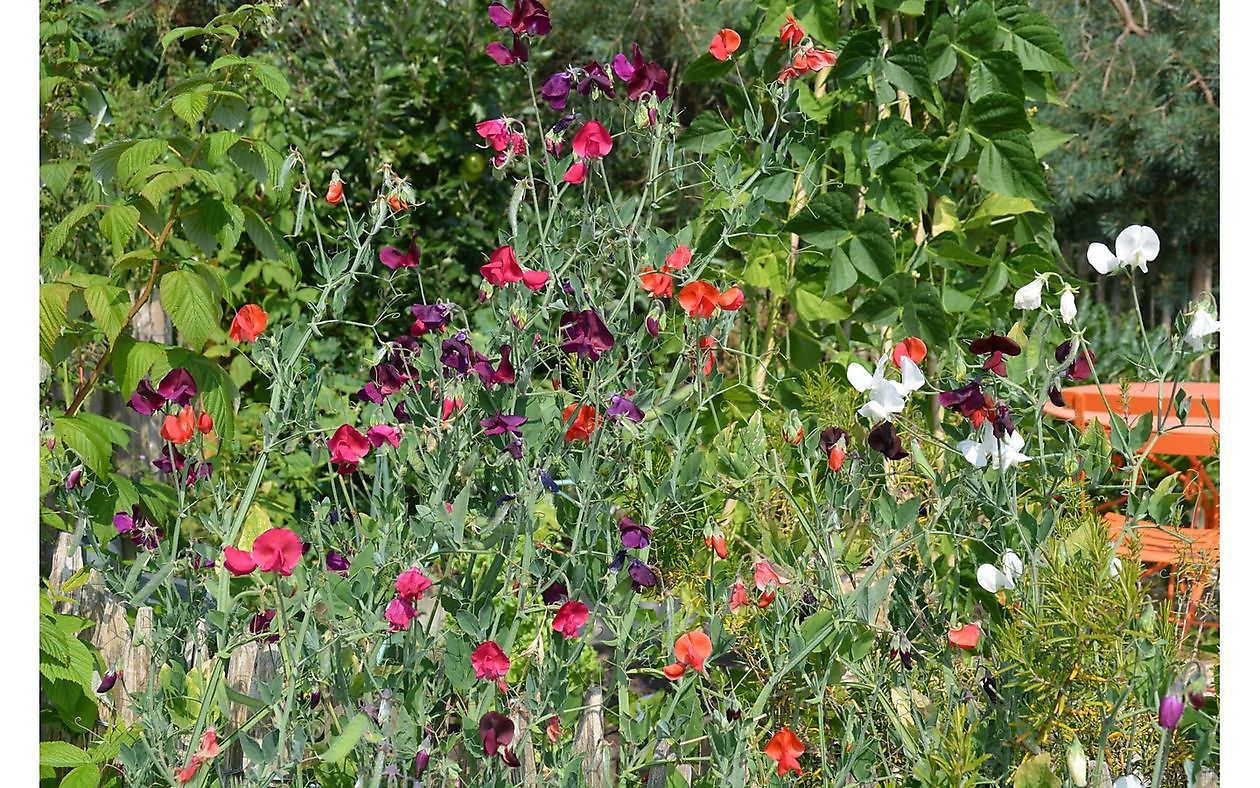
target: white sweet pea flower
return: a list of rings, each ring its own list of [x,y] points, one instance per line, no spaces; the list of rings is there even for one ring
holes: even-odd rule
[[[1001,590],[1015,587],[1015,582],[1023,572],[1023,565],[1021,559],[1012,551],[1008,549],[1002,555],[1002,570],[989,563],[984,563],[977,570],[977,580],[980,586],[991,593],[996,593]]]
[[[1060,297],[1060,312],[1063,322],[1070,325],[1073,321],[1077,314],[1077,308],[1073,292],[1070,288],[1065,288]]]
[[[980,469],[987,464],[994,468],[1004,471],[1031,458],[1021,453],[1026,441],[1017,432],[1013,432],[1003,441],[998,441],[989,422],[985,421],[980,428],[979,441],[967,439],[958,443],[956,447],[970,464]]]
[[[1109,570],[1111,578],[1119,578],[1122,567],[1122,560],[1118,557],[1113,557],[1110,564]]]
[[[1113,788],[1147,788],[1147,784],[1142,779],[1136,775],[1130,774],[1116,779],[1113,783]]]
[[[1212,334],[1219,332],[1221,324],[1203,307],[1199,307],[1195,312],[1185,334],[1185,340],[1190,347],[1197,352],[1204,349],[1206,342],[1206,338]]]
[[[859,409],[859,414],[875,421],[885,421],[893,414],[902,412],[908,392],[920,389],[925,383],[925,378],[915,363],[907,357],[901,360],[901,382],[885,378],[884,373],[890,358],[885,355],[878,361],[873,375],[857,362],[851,363],[847,369],[847,379],[858,391],[870,393],[870,400]]]
[[[1041,308],[1041,292],[1045,280],[1044,275],[1038,275],[1033,281],[1017,290],[1014,297],[1014,307],[1023,310],[1035,310]]]
[[[1160,249],[1160,243],[1157,235],[1153,229],[1147,226],[1131,225],[1123,230],[1116,239],[1116,251],[1114,255],[1109,248],[1100,243],[1092,243],[1087,250],[1087,260],[1101,274],[1110,274],[1122,266],[1137,267],[1147,274],[1147,264],[1158,256]]]

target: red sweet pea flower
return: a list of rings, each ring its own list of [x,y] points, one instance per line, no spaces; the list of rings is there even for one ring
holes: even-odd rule
[[[714,37],[709,47],[710,54],[718,61],[727,61],[737,51],[741,43],[741,36],[735,31],[728,28],[723,28]]]
[[[609,154],[612,148],[612,139],[606,128],[600,122],[591,120],[584,124],[574,137],[573,144],[573,152],[576,157],[582,159],[598,159]]]
[[[927,349],[925,343],[917,337],[909,336],[899,342],[894,346],[891,357],[893,363],[899,370],[901,366],[901,359],[908,356],[915,365],[920,365],[926,357]]]
[[[805,35],[804,31],[792,16],[787,16],[786,21],[779,30],[778,38],[781,42],[790,46],[795,46],[800,44]]]
[[[522,281],[529,290],[536,292],[544,288],[549,280],[550,274],[549,272],[539,270],[523,269],[522,276]]]
[[[343,182],[340,178],[339,171],[334,171],[325,198],[327,202],[333,205],[340,204],[343,200]]]
[[[678,245],[667,257],[665,262],[668,267],[675,270],[680,270],[684,268],[691,262],[692,256],[692,252],[689,247],[682,245]]]
[[[552,715],[545,730],[548,740],[553,744],[557,742],[562,732],[560,718],[556,715]]]
[[[177,445],[183,445],[192,440],[196,426],[196,419],[194,410],[190,406],[186,406],[176,415],[169,415],[165,417],[160,432],[161,437]]]
[[[498,287],[524,280],[524,274],[510,245],[505,245],[497,248],[490,254],[488,263],[480,267],[480,272],[491,285]]]
[[[700,357],[703,361],[703,373],[706,377],[710,375],[715,365],[716,357],[715,352],[711,349],[717,345],[716,339],[710,336],[705,336],[700,339],[698,347]]]
[[[654,296],[662,298],[671,298],[674,291],[674,278],[663,269],[659,272],[646,269],[640,275],[642,285],[647,292]]]
[[[831,448],[828,454],[828,461],[829,469],[834,472],[838,472],[842,467],[847,454],[845,450],[839,442]]]
[[[510,667],[510,660],[498,644],[493,641],[487,641],[480,645],[472,652],[471,661],[474,667],[476,678],[483,678],[496,681],[500,688],[506,692],[506,686],[503,678],[507,673]]]
[[[197,430],[204,435],[213,431],[213,420],[209,413],[202,411],[197,418]]]
[[[268,313],[263,310],[256,304],[251,303],[244,306],[239,309],[233,319],[229,331],[229,337],[235,342],[254,342],[261,333],[267,328]]]
[[[971,650],[975,648],[978,642],[980,635],[980,628],[978,624],[972,623],[961,626],[956,629],[949,630],[947,634],[948,639],[951,644],[965,650]]]
[[[778,776],[784,776],[790,771],[796,771],[798,775],[803,774],[803,770],[797,759],[804,754],[805,749],[803,744],[794,732],[785,727],[775,734],[766,745],[763,751],[778,764],[777,770]]]
[[[589,441],[598,424],[597,412],[593,406],[587,405],[579,406],[576,402],[565,407],[563,414],[563,423],[569,425],[564,436],[566,441],[582,440]],[[570,420],[576,411],[577,415],[570,425]]]
[[[302,553],[302,544],[295,533],[286,528],[271,528],[261,534],[255,539],[252,550],[252,556],[260,571],[277,573],[283,576],[290,576],[292,571],[300,561]]]
[[[718,306],[724,310],[731,311],[739,309],[744,302],[744,294],[741,288],[737,287],[731,287],[719,294],[716,300]]]
[[[346,474],[353,473],[357,468],[360,461],[368,454],[370,447],[369,441],[364,435],[348,424],[343,424],[328,441],[328,445],[331,455],[331,460],[338,474]]]
[[[714,534],[712,535],[705,535],[704,539],[705,543],[714,553],[719,560],[725,560],[728,554],[725,537],[720,534]]]
[[[775,586],[787,585],[791,582],[789,578],[782,576],[774,565],[763,559],[756,562],[754,568],[755,572],[754,576],[756,588],[760,591],[765,591]]]
[[[374,448],[378,448],[386,443],[395,449],[399,446],[401,438],[401,432],[396,426],[388,425],[377,425],[370,428],[367,433],[366,437],[370,445]]]
[[[666,666],[662,669],[667,678],[675,681],[681,678],[688,667],[702,674],[706,674],[705,662],[712,653],[713,647],[710,639],[702,630],[698,629],[681,635],[676,641],[674,649],[678,662]]]
[[[699,280],[686,284],[678,294],[678,303],[690,317],[709,318],[718,306],[717,300],[720,294],[714,286],[706,282]]]
[[[742,579],[737,579],[731,590],[728,605],[731,612],[735,612],[740,607],[750,605],[750,600],[746,592],[746,587]]]
[[[585,178],[587,170],[587,166],[584,160],[578,160],[571,165],[566,171],[563,176],[564,181],[571,184],[579,184],[583,182]]]
[[[566,638],[576,638],[579,629],[587,622],[589,615],[589,610],[586,605],[579,601],[571,600],[564,603],[557,611],[554,617],[552,626],[553,630],[560,633]]]
[[[395,585],[396,590],[402,599],[410,601],[418,601],[426,590],[432,586],[432,580],[425,575],[419,568],[412,566],[397,577]]]
[[[211,760],[220,753],[220,749],[217,740],[217,736],[214,728],[210,728],[203,735],[198,751],[194,754],[190,763],[177,772],[177,780],[180,785],[186,784],[194,779],[201,765]]]

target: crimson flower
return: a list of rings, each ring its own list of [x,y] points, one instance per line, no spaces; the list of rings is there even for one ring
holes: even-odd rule
[[[726,540],[721,534],[706,534],[704,537],[704,542],[714,553],[718,560],[725,560],[728,555]]]
[[[420,252],[414,233],[406,254],[392,246],[383,247],[379,253],[380,262],[391,271],[400,268],[416,268],[419,264]]]
[[[497,2],[489,6],[488,13],[491,20],[497,27],[508,30],[518,35],[546,36],[551,30],[551,22],[546,7],[537,0],[516,0],[511,11],[501,3]]]
[[[578,631],[587,621],[589,617],[589,610],[586,605],[579,601],[571,600],[564,603],[557,611],[553,619],[552,629],[560,633],[566,638],[576,638]]]
[[[1006,336],[992,333],[987,337],[979,338],[972,341],[969,345],[970,352],[980,355],[988,354],[989,357],[981,367],[1003,377],[1007,375],[1005,356],[1017,356],[1021,354],[1022,350],[1018,343]]]
[[[128,406],[133,410],[141,415],[150,415],[160,409],[166,402],[166,398],[155,390],[147,377],[139,382],[136,390],[128,401]]]
[[[409,629],[410,620],[417,615],[411,603],[401,598],[395,598],[386,606],[385,617],[391,627],[391,631],[405,631]]]
[[[637,101],[649,94],[655,94],[658,100],[665,100],[669,95],[668,86],[669,74],[660,64],[653,62],[645,63],[637,43],[634,43],[632,60],[620,53],[615,57],[612,64],[613,71],[621,81],[628,83],[628,96],[631,101]]]
[[[576,161],[567,169],[562,178],[565,182],[574,185],[582,183],[586,177],[587,169],[586,163],[582,160]]]
[[[368,429],[366,436],[368,441],[373,448],[378,448],[387,443],[395,449],[399,446],[401,438],[401,432],[396,426],[388,425],[376,425]]]
[[[574,156],[580,159],[599,159],[609,154],[613,145],[611,136],[607,130],[600,122],[593,120],[584,124],[576,134],[572,143]]]
[[[396,580],[395,587],[401,598],[410,601],[418,601],[426,590],[432,586],[432,580],[425,575],[419,568],[414,566],[400,573]]]
[[[518,262],[513,249],[509,244],[496,248],[489,256],[489,262],[480,267],[480,272],[491,285],[501,287],[511,283],[522,281],[524,277],[522,269]]]
[[[667,267],[674,270],[680,270],[686,267],[692,261],[692,251],[687,245],[678,245],[666,258],[665,262]]]
[[[357,470],[359,462],[368,454],[370,447],[368,439],[356,429],[348,424],[343,424],[328,441],[328,445],[331,455],[331,460],[337,473],[342,474],[350,474]]]
[[[802,28],[792,16],[787,16],[786,21],[779,30],[778,37],[781,42],[791,46],[798,46],[804,38],[805,34]]]
[[[479,723],[479,735],[482,741],[485,754],[489,756],[500,754],[505,764],[514,767],[520,763],[510,749],[506,749],[511,743],[515,735],[515,726],[511,719],[505,715],[494,711],[490,711],[483,715]]]
[[[522,437],[520,427],[527,421],[526,417],[500,413],[495,416],[479,421],[487,437],[507,433]]]
[[[728,605],[729,609],[733,614],[739,607],[750,605],[750,600],[747,594],[746,587],[742,579],[737,579],[733,585],[730,594]]]
[[[238,310],[233,319],[229,331],[229,337],[235,342],[254,342],[261,333],[267,328],[268,313],[263,310],[256,304],[245,304]]]
[[[558,603],[567,599],[568,595],[567,587],[561,581],[555,581],[542,591],[542,597],[544,604],[549,605]]]
[[[500,361],[497,368],[492,367],[489,359],[483,359],[474,364],[473,368],[487,388],[502,384],[512,384],[515,380],[515,371],[510,359],[510,346],[505,344],[500,346]]]
[[[885,421],[870,431],[868,438],[868,447],[891,460],[903,459],[909,456],[905,450],[890,421]]]
[[[480,679],[484,678],[496,682],[502,690],[507,691],[504,679],[510,667],[510,660],[497,643],[493,641],[486,641],[476,648],[471,655],[471,661],[474,668],[476,678]]]
[[[189,406],[199,391],[191,374],[185,368],[175,368],[165,375],[157,388],[157,394],[161,395],[164,399],[176,405],[183,406]]]

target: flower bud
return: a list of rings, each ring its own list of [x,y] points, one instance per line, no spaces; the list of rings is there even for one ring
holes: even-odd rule
[[[1178,687],[1174,693],[1170,687],[1170,693],[1163,697],[1160,702],[1158,714],[1158,721],[1160,726],[1171,731],[1176,727],[1184,711],[1184,702]]]
[[[791,445],[799,445],[803,439],[803,426],[797,411],[793,408],[788,414],[784,421],[782,433],[785,442]]]
[[[1074,785],[1078,788],[1084,788],[1087,784],[1087,761],[1083,747],[1078,739],[1074,738],[1068,750],[1067,757],[1067,764],[1069,775]]]

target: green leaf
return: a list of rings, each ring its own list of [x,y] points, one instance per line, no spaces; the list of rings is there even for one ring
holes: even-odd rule
[[[138,208],[125,203],[117,203],[109,207],[102,216],[100,222],[101,231],[110,241],[115,256],[121,256],[125,251],[126,245],[134,236],[140,220],[140,212]]]
[[[852,199],[842,192],[834,191],[817,195],[811,199],[800,212],[786,223],[784,230],[796,234],[811,244],[822,247],[834,246],[849,234],[849,229],[854,220],[855,206]]]
[[[170,105],[172,111],[192,129],[196,127],[208,106],[209,98],[206,90],[193,90],[181,94],[173,98]]]
[[[220,130],[206,135],[203,152],[207,165],[212,166],[217,166],[223,155],[240,140],[240,135],[235,132]]]
[[[976,54],[992,49],[995,43],[998,29],[998,20],[991,4],[985,0],[979,2],[969,3],[963,14],[959,17],[957,41],[965,48]]]
[[[83,295],[89,311],[111,342],[115,340],[126,324],[131,307],[129,295],[123,288],[101,284],[94,284],[85,288]]]
[[[53,430],[57,441],[74,452],[98,478],[107,478],[112,454],[112,445],[107,435],[95,425],[79,417],[69,416],[62,416],[53,418]]]
[[[344,760],[363,737],[373,726],[366,714],[359,713],[346,724],[343,730],[320,757],[322,761],[329,763],[338,763]]]
[[[833,72],[842,78],[847,78],[869,71],[872,65],[881,53],[883,44],[879,29],[863,29],[846,37],[840,46]]]
[[[292,259],[293,254],[283,236],[273,228],[257,213],[251,208],[243,206],[245,232],[258,250],[262,257],[287,261]]]
[[[191,26],[181,26],[173,29],[167,32],[160,40],[160,46],[164,50],[176,41],[195,36],[208,34],[207,29],[203,27]]]
[[[980,185],[986,189],[1015,197],[1026,197],[1043,203],[1051,201],[1047,187],[1044,169],[1034,154],[1027,135],[1016,130],[995,135],[984,146],[981,152],[977,174]]]
[[[234,214],[224,202],[216,199],[202,199],[191,212],[184,217],[181,223],[185,236],[199,247],[206,256],[213,256],[230,230],[234,219]],[[238,208],[234,213],[240,213]]]
[[[85,764],[75,768],[64,777],[60,783],[60,788],[96,788],[100,777],[100,767],[95,764]]]
[[[132,140],[120,140],[104,145],[93,153],[89,161],[90,168],[94,178],[101,187],[107,189],[114,184],[118,162],[123,152],[131,146]]]
[[[922,47],[918,42],[906,39],[892,46],[885,58],[885,75],[892,84],[911,96],[926,99],[932,97],[932,84],[929,76],[927,60]]]
[[[983,96],[993,93],[1007,94],[1021,101],[1024,99],[1024,71],[1015,53],[1004,51],[987,52],[972,68],[967,79],[968,96],[974,102]]]
[[[1076,70],[1072,65],[1060,34],[1049,17],[1017,6],[1006,6],[999,10],[997,26],[1002,48],[1012,50],[1018,57],[1025,70],[1049,72],[1072,72]]]
[[[162,153],[167,150],[167,144],[164,140],[156,139],[142,139],[136,141],[121,153],[116,164],[116,179],[122,187],[131,187],[139,174],[147,167],[155,162]]]
[[[858,273],[848,256],[841,247],[837,246],[833,251],[826,287],[824,293],[824,298],[830,297],[839,293],[846,291],[858,281]]]
[[[119,385],[120,394],[127,399],[136,389],[140,381],[146,376],[153,365],[160,359],[164,359],[167,351],[163,346],[145,341],[138,341],[128,337],[120,337],[116,345],[112,358],[113,371]]]
[[[732,132],[718,113],[712,110],[706,110],[696,117],[692,122],[678,137],[678,146],[685,149],[693,150],[702,154],[709,153],[722,147],[730,142],[732,138]]]
[[[941,346],[948,342],[950,336],[949,321],[944,309],[941,296],[935,286],[926,282],[919,282],[913,293],[913,297],[903,304],[903,320],[909,333],[920,337],[933,346]]]
[[[1003,132],[1014,131],[1029,131],[1030,127],[1023,101],[1006,93],[988,93],[971,103],[968,114],[968,126],[987,139]]]
[[[253,71],[260,84],[282,102],[287,96],[289,91],[289,84],[281,71],[272,65],[257,61],[252,61]]]
[[[218,304],[205,280],[201,276],[186,270],[176,270],[163,275],[160,281],[161,301],[173,323],[187,341],[195,347],[200,348],[219,325]]]
[[[51,363],[53,350],[68,321],[67,309],[70,296],[77,288],[67,283],[47,283],[40,286],[39,307],[39,332],[40,354]]]
[[[892,274],[895,267],[895,250],[889,229],[885,220],[879,216],[872,214],[866,214],[858,222],[854,229],[853,238],[848,247],[848,255],[858,272],[877,282]]]
[[[41,186],[47,188],[55,198],[61,197],[77,169],[77,163],[70,160],[55,160],[40,165],[39,174]]]
[[[76,207],[59,222],[46,236],[40,258],[41,263],[47,262],[57,254],[69,238],[74,227],[98,208],[95,204],[84,204]]]
[[[832,0],[798,0],[794,3],[795,17],[808,36],[816,42],[828,46],[837,44],[839,34],[839,17],[838,4]]]
[[[1013,788],[1061,788],[1061,781],[1054,773],[1051,767],[1051,753],[1044,752],[1023,762],[1015,771],[1013,779]]]
[[[734,68],[734,58],[723,61],[719,61],[710,54],[706,52],[688,65],[683,74],[682,81],[688,83],[708,81],[724,76]]]
[[[1057,149],[1072,139],[1078,136],[1078,134],[1064,132],[1044,124],[1033,122],[1029,138],[1036,157],[1041,159],[1051,152]]]
[[[834,300],[829,300],[815,293],[806,286],[802,284],[792,291],[789,298],[795,310],[803,320],[833,323],[843,320],[846,316],[844,312]]]
[[[85,751],[71,743],[60,741],[40,741],[39,762],[41,766],[47,766],[55,768],[76,767],[91,763],[91,759]]]

